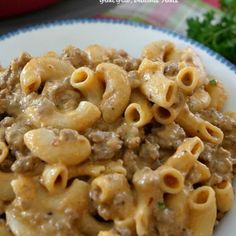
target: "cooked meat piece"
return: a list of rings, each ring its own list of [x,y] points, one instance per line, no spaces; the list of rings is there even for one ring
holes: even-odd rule
[[[152,129],[152,134],[157,136],[157,141],[161,148],[168,149],[176,149],[183,141],[186,136],[186,135],[182,127],[175,123],[171,123],[171,124]]]
[[[122,147],[122,143],[123,143],[118,134],[114,132],[108,132],[96,130],[91,130],[91,131],[88,135],[87,133],[88,138],[92,141],[92,152],[91,159],[94,160],[101,160],[110,159],[114,157]]]
[[[223,179],[227,179],[231,180],[232,176],[232,160],[230,152],[219,146],[217,147],[209,143],[205,143],[204,147],[204,151],[200,154],[199,160],[206,164],[210,170],[211,174],[216,174],[222,178]],[[212,177],[215,178],[215,176]]]
[[[65,48],[62,55],[62,59],[65,60],[69,61],[75,68],[77,68],[81,66],[83,66],[88,64],[88,58],[86,53],[80,49],[73,46],[69,46]]]
[[[16,160],[11,167],[11,170],[19,174],[23,174],[38,175],[42,173],[44,167],[44,163],[38,158],[33,156],[25,156],[27,157],[22,157]]]
[[[231,155],[232,158],[236,160],[236,120],[235,118],[224,114],[212,108],[210,109],[204,110],[197,114],[198,115],[202,117],[204,119],[208,121],[214,125],[218,127],[223,131],[224,135],[222,146],[229,151],[230,151]]]
[[[144,134],[143,131],[134,126],[130,125],[126,123],[122,124],[117,130],[117,134],[119,135],[124,142],[124,145],[130,149],[135,149],[139,148],[142,138]]]

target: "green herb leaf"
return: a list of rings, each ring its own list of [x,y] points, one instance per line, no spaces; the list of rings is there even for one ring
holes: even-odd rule
[[[159,202],[158,201],[157,206],[160,210],[164,210],[166,207],[165,203],[163,202]]]
[[[231,11],[233,7],[234,10],[236,10],[236,0],[220,0],[220,4],[222,9],[226,11]]]
[[[222,55],[231,61],[236,64],[236,4],[236,0],[220,0],[221,6],[223,11],[220,18],[216,17],[214,11],[210,11],[204,14],[201,20],[199,17],[195,18],[191,18],[187,19],[187,24],[188,26],[187,31],[187,35],[192,38],[209,47]]]
[[[209,83],[211,85],[216,86],[217,85],[217,81],[213,79],[214,80],[210,80]]]

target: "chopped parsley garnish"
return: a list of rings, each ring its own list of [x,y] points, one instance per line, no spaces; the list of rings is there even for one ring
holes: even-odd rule
[[[165,203],[163,202],[159,202],[158,201],[157,206],[160,210],[164,210],[166,207]]]
[[[217,81],[213,79],[214,80],[210,80],[209,83],[211,85],[216,86],[217,85]]]

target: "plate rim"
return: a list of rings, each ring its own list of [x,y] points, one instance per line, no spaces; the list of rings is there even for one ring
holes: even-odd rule
[[[73,19],[61,19],[50,21],[43,23],[33,24],[23,27],[21,27],[15,30],[8,32],[4,34],[0,35],[0,43],[15,36],[22,34],[27,33],[41,29],[50,28],[57,26],[71,25],[81,23],[81,24],[94,23],[105,23],[110,24],[131,26],[136,28],[149,29],[161,32],[183,41],[197,47],[202,50],[222,64],[226,66],[228,69],[236,74],[236,66],[223,56],[204,45],[192,39],[178,33],[170,30],[166,28],[163,28],[149,24],[126,20],[121,19],[109,18],[75,18]]]

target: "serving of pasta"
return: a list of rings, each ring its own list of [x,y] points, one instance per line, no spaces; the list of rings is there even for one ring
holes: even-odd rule
[[[190,47],[178,49],[172,42],[163,40],[150,43],[143,48],[140,58],[133,58],[123,50],[118,50],[94,44],[83,50],[69,45],[60,55],[51,51],[39,57],[32,57],[24,52],[6,68],[0,68],[0,236],[169,236],[210,236],[214,234],[214,228],[222,218],[232,207],[234,199],[232,179],[236,169],[236,113],[222,111],[227,95],[222,83],[209,75],[196,52]]]

